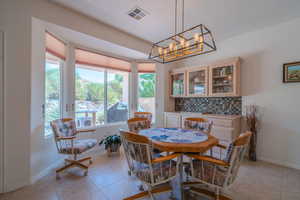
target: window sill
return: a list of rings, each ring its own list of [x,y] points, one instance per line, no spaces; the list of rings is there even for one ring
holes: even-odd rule
[[[94,129],[98,130],[96,129],[107,128],[117,126],[123,126],[128,124],[125,122],[117,122],[115,123],[111,123],[102,125],[92,126],[80,128],[77,129],[79,130],[83,130]]]

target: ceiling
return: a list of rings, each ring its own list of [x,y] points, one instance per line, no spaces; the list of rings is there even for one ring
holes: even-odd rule
[[[54,24],[46,22],[44,22],[48,31],[52,32],[54,34],[67,42],[71,42],[79,47],[87,48],[87,47],[92,50],[96,50],[101,53],[103,53],[107,55],[118,57],[131,60],[132,59],[140,60],[141,59],[146,59],[147,55],[138,51],[121,46],[107,41],[101,40],[99,39],[86,34],[82,33]]]
[[[240,34],[287,21],[300,16],[300,0],[185,0],[185,27],[188,28],[201,23],[205,24],[214,34],[216,41],[220,41]],[[85,0],[49,0],[58,3],[96,19],[147,41],[154,42],[164,39],[174,33],[174,8],[175,0]],[[127,15],[128,11],[136,6],[142,8],[149,14],[139,21],[132,18]]]

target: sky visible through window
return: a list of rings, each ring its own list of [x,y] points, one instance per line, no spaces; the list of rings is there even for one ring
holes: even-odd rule
[[[78,67],[76,70],[76,71],[80,76],[82,79],[91,81],[92,82],[103,83],[104,81],[104,76],[99,76],[99,73],[96,72],[104,72],[102,71],[95,71],[88,69],[86,69]],[[115,79],[115,75],[117,74],[108,73],[108,81],[116,80]]]

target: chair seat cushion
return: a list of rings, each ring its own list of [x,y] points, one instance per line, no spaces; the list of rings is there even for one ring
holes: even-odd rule
[[[80,154],[92,148],[97,144],[97,140],[95,139],[81,139],[77,140],[74,140],[74,142],[73,146],[74,152],[72,152],[72,148],[69,144],[67,147],[62,148],[62,152],[68,154],[72,154],[72,153],[76,154]]]
[[[225,182],[226,176],[226,175],[228,168],[224,167],[218,166],[210,162],[197,160],[193,160],[194,176],[196,178],[208,183],[220,186],[223,186]]]
[[[174,176],[176,176],[176,169],[177,164],[176,161],[170,160],[172,161],[165,161],[161,163],[157,163],[152,165],[154,182],[155,183],[163,182],[163,181],[168,179]],[[136,163],[134,171],[137,177],[145,182],[150,183],[151,183],[151,173],[149,165],[144,163]]]

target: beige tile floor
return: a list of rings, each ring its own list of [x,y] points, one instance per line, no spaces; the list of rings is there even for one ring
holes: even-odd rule
[[[119,200],[130,195],[137,193],[139,184],[138,180],[127,175],[127,164],[123,154],[119,156],[107,157],[106,154],[95,156],[93,165],[91,166],[88,177],[83,177],[81,169],[73,169],[65,172],[60,180],[56,180],[54,171],[50,173],[33,185],[25,187],[14,192],[8,193],[4,195],[0,195],[0,200]],[[253,162],[245,161],[241,167],[237,179],[228,192],[233,199],[240,200],[300,200],[300,171],[279,166],[263,162]],[[165,200],[169,198],[169,193],[158,195],[157,200]]]

